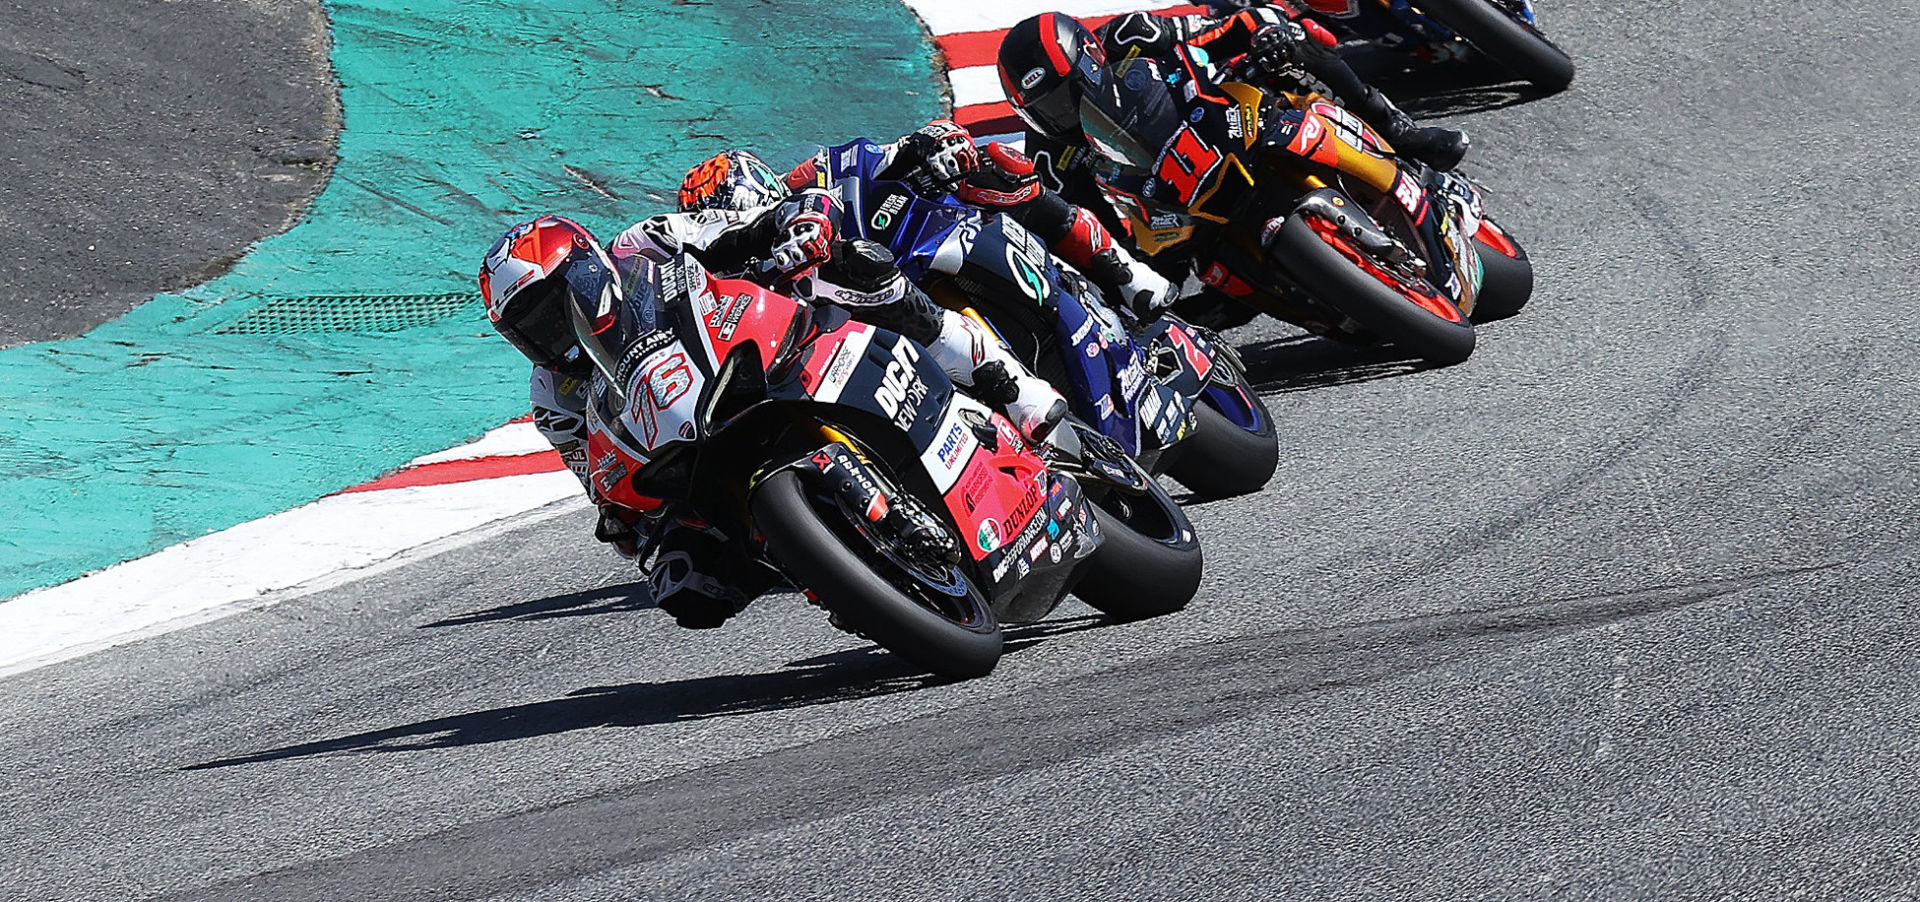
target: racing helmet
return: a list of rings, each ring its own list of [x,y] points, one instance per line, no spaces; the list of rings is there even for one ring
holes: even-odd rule
[[[998,49],[997,68],[1006,95],[1014,110],[1031,129],[1049,137],[1078,144],[1081,133],[1079,105],[1083,95],[1107,82],[1107,56],[1098,39],[1079,21],[1062,13],[1048,12],[1028,18],[1009,30]]]
[[[533,364],[581,378],[589,373],[593,364],[581,350],[574,327],[576,298],[589,299],[596,307],[617,301],[622,290],[611,259],[586,229],[562,216],[546,215],[513,226],[488,250],[477,278],[492,326]]]
[[[783,179],[757,155],[747,150],[728,150],[701,162],[688,171],[681,184],[678,195],[680,212],[691,212],[714,209],[743,211],[776,203],[786,196],[787,190]]]

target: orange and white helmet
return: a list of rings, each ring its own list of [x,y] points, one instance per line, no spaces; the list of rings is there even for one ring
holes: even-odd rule
[[[574,375],[585,375],[592,364],[580,350],[572,311],[577,297],[589,307],[606,308],[618,303],[621,296],[620,280],[610,257],[586,229],[563,217],[547,215],[512,226],[487,252],[478,279],[493,327],[535,365]]]
[[[678,193],[679,207],[683,213],[710,209],[746,211],[778,202],[788,194],[786,182],[757,155],[745,150],[728,150],[699,163],[686,173]]]

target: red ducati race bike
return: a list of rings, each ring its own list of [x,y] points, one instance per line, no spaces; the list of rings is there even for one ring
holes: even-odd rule
[[[1276,93],[1231,80],[1215,90],[1189,72],[1168,72],[1144,57],[1122,64],[1101,90],[1087,92],[1080,105],[1089,145],[1111,164],[1100,185],[1148,257],[1190,255],[1201,261],[1199,280],[1241,303],[1328,337],[1355,342],[1384,342],[1441,366],[1466,360],[1475,346],[1474,323],[1514,315],[1532,294],[1532,267],[1520,245],[1486,215],[1480,190],[1466,177],[1444,173],[1396,153],[1386,140],[1352,113],[1316,94]]]
[[[851,320],[842,308],[806,305],[746,281],[717,279],[684,254],[630,292],[620,317],[631,324],[619,360],[601,363],[589,417],[605,425],[595,433],[594,480],[609,500],[643,510],[664,498],[662,514],[705,524],[746,553],[775,567],[845,626],[933,673],[964,678],[989,673],[1003,650],[1001,622],[1037,621],[1071,592],[1116,619],[1136,619],[1175,611],[1191,600],[1201,577],[1201,550],[1185,512],[1114,443],[1073,420],[1059,426],[1051,448],[1031,447],[1004,416],[961,392],[919,346],[903,336]],[[633,474],[621,460],[645,461]]]

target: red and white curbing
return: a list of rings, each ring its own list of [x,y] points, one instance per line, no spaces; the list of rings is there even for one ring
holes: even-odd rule
[[[1023,126],[1007,102],[995,65],[999,45],[1008,28],[1041,11],[1052,10],[1075,16],[1090,27],[1095,27],[1122,13],[1145,9],[1178,14],[1201,12],[1206,8],[1198,4],[1133,0],[1057,0],[1045,4],[999,1],[956,3],[951,0],[906,0],[906,4],[928,25],[949,69],[955,120],[973,132],[978,140],[1017,141]]]
[[[430,547],[449,537],[482,538],[470,531],[496,523],[515,526],[530,522],[522,515],[581,493],[579,483],[530,423],[523,420],[508,424],[467,445],[419,458],[395,473],[295,509],[219,531],[77,579],[0,602],[0,676],[66,660],[99,649],[273,603],[408,559],[407,552]]]
[[[0,677],[242,611],[267,606],[529,522],[525,515],[543,508],[552,516],[580,506],[548,506],[567,498],[581,499],[580,485],[530,423],[523,419],[506,425],[467,445],[419,458],[390,475],[294,509],[204,536],[63,584],[0,601]],[[930,28],[948,65],[957,120],[983,139],[1017,139],[1020,124],[1005,100],[993,63],[1005,30],[1038,10],[1028,0],[903,0]],[[1056,0],[1046,5],[1094,25],[1132,9],[1197,12],[1198,5],[1135,0]]]

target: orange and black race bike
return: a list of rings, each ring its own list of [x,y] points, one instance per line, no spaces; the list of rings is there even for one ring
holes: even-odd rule
[[[1081,99],[1081,118],[1090,147],[1105,163],[1100,185],[1147,256],[1191,259],[1202,282],[1256,309],[1323,335],[1349,341],[1387,343],[1441,366],[1466,360],[1475,346],[1474,324],[1515,314],[1532,293],[1532,267],[1521,247],[1485,215],[1480,190],[1466,177],[1439,172],[1395,152],[1387,141],[1352,113],[1318,95],[1267,91],[1233,80],[1215,87],[1185,71],[1168,71],[1150,59],[1137,58],[1118,65],[1104,84]]]

